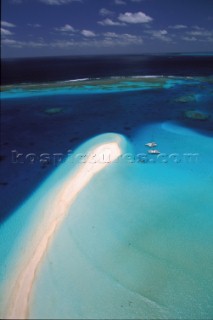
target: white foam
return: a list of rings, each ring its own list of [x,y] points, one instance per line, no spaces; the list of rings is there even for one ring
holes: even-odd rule
[[[90,79],[88,78],[81,78],[77,79],[73,79],[64,81],[62,81],[66,83],[67,82],[77,82],[86,81]]]

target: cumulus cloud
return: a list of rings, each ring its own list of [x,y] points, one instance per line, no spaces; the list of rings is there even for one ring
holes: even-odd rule
[[[83,35],[86,37],[95,37],[96,35],[93,31],[89,30],[82,30],[81,33]]]
[[[114,12],[109,10],[105,8],[101,8],[99,12],[100,15],[103,16],[110,16],[114,15]]]
[[[10,31],[6,29],[2,28],[1,29],[1,36],[9,36],[14,34]]]
[[[115,38],[119,37],[119,34],[118,34],[114,32],[108,32],[104,33],[105,38],[106,37]]]
[[[1,21],[1,27],[12,28],[16,27],[15,24],[4,21]]]
[[[65,32],[74,32],[75,30],[71,25],[67,24],[64,25],[64,26],[57,28],[55,28],[56,31]]]
[[[132,12],[127,12],[123,14],[120,14],[118,17],[118,19],[121,21],[127,23],[135,24],[142,23],[147,23],[152,21],[154,19],[142,12],[130,13]]]
[[[123,23],[116,21],[111,20],[113,19],[107,18],[101,21],[98,21],[98,25],[99,24],[103,26],[121,26],[126,24],[124,23]]]
[[[163,29],[164,30],[150,30],[144,31],[148,34],[150,34],[152,39],[156,39],[167,42],[171,42],[172,41],[171,37],[169,37],[167,30]]]
[[[121,36],[121,40],[122,38],[126,43],[130,43],[139,44],[143,43],[143,39],[139,36],[134,35],[126,33],[121,35],[120,34],[119,39]]]

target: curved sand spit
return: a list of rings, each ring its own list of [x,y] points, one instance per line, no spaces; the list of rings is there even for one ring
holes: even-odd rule
[[[75,174],[70,177],[68,177],[62,185],[57,195],[47,206],[44,211],[48,213],[48,219],[49,221],[46,227],[38,239],[32,239],[32,242],[36,241],[38,244],[35,249],[29,253],[31,244],[26,249],[29,255],[28,262],[21,266],[21,271],[17,277],[15,283],[5,318],[8,319],[24,319],[28,318],[29,310],[29,304],[32,288],[35,281],[37,272],[41,262],[44,257],[49,245],[50,241],[54,235],[55,232],[66,215],[71,205],[74,201],[79,192],[83,189],[96,174],[107,166],[111,162],[117,159],[121,154],[121,150],[117,142],[111,142],[100,145],[92,151],[92,155],[90,155],[85,163],[81,165]],[[94,154],[96,154],[98,159],[102,159],[101,161],[94,162]],[[103,159],[110,159],[108,162],[104,162]],[[39,224],[43,224],[44,221],[40,221]]]

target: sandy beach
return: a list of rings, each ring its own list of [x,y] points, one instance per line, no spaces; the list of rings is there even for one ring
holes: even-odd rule
[[[63,220],[75,199],[81,191],[99,171],[103,169],[113,161],[117,159],[121,154],[121,150],[117,142],[110,142],[98,146],[90,152],[88,157],[77,170],[75,174],[69,175],[62,185],[56,197],[55,197],[49,202],[44,210],[44,219],[48,218],[48,224],[44,221],[39,221],[40,226],[47,225],[41,232],[36,232],[32,239],[32,242],[27,245],[24,254],[28,257],[23,264],[22,262],[22,256],[20,259],[21,271],[17,274],[9,304],[5,316],[6,319],[24,319],[28,318],[30,297],[39,267],[47,251],[52,238]],[[32,246],[35,242],[37,245]]]

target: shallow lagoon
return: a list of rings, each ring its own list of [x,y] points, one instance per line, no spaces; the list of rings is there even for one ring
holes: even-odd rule
[[[55,106],[59,104],[63,111],[50,116],[42,111],[54,106],[51,96],[42,98],[39,92],[32,98],[4,99],[3,103],[6,124],[18,126],[8,110],[21,109],[23,126],[23,105],[33,101],[34,108],[25,112],[33,113],[35,123],[39,126],[43,122],[51,122],[46,126],[41,127],[47,143],[42,145],[50,151],[60,146],[66,151],[68,131],[72,139],[78,137],[74,142],[74,147],[87,140],[86,136],[95,136],[100,133],[112,131],[124,134],[127,140],[128,150],[133,155],[147,152],[144,144],[150,140],[156,140],[160,151],[167,154],[177,153],[181,156],[186,153],[198,153],[199,157],[194,162],[190,162],[182,157],[180,162],[175,162],[173,157],[167,162],[161,157],[155,160],[155,156],[151,157],[148,162],[138,162],[127,156],[117,163],[114,163],[92,180],[79,196],[53,241],[47,256],[41,267],[32,298],[32,308],[29,315],[33,318],[53,317],[74,318],[135,318],[139,317],[154,318],[211,318],[212,281],[211,268],[213,260],[211,249],[213,241],[211,233],[213,220],[212,215],[212,174],[211,161],[213,153],[211,134],[212,120],[202,121],[184,118],[183,110],[198,109],[211,114],[212,98],[210,94],[211,86],[202,86],[209,82],[205,79],[200,82],[190,80],[180,84],[173,79],[171,85],[158,90],[151,88],[133,93],[131,88],[129,92],[104,93],[82,98],[74,95],[70,97],[56,96]],[[28,229],[22,222],[36,224],[35,210],[27,211],[24,200],[22,208],[15,212],[4,223],[1,235],[6,241],[2,249],[5,259],[12,250],[15,240],[20,239]],[[27,172],[32,179],[40,172],[40,182],[45,176],[39,163]],[[51,193],[51,172],[55,171],[55,167],[48,169],[49,179],[38,194]],[[185,98],[182,103],[176,99],[200,92],[200,101]],[[28,208],[36,206],[39,196],[29,195]],[[2,280],[8,277],[3,264],[1,272]],[[20,174],[17,180],[24,176],[23,169],[15,169]],[[9,185],[6,195],[14,189]],[[51,136],[54,128],[59,135]],[[20,144],[20,139],[13,141],[16,146]],[[23,145],[21,150],[27,150],[27,146]],[[24,130],[18,132],[20,138]],[[65,118],[64,127],[60,125]],[[45,108],[40,105],[45,101]],[[34,139],[39,144],[35,134]],[[40,150],[36,145],[34,150]],[[60,165],[62,172],[64,164]],[[72,259],[73,253],[77,259]]]
[[[165,126],[158,125],[144,127],[135,137],[136,150],[142,141],[146,141],[151,132],[156,136],[161,147],[181,153],[189,145],[192,151],[200,149],[200,156],[198,160],[165,163],[159,162],[140,163],[125,159],[113,164],[95,178],[78,197],[52,244],[45,262],[42,267],[34,293],[32,313],[32,318],[41,318],[43,314],[56,318],[60,316],[68,318],[70,314],[72,318],[151,318],[210,318],[213,311],[211,306],[212,288],[212,276],[211,269],[213,258],[211,251],[213,218],[211,214],[213,210],[212,192],[212,169],[209,161],[213,154],[210,139],[169,123],[170,130],[165,130]],[[186,141],[183,149],[180,136]]]

